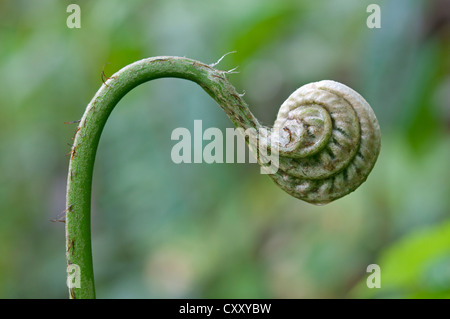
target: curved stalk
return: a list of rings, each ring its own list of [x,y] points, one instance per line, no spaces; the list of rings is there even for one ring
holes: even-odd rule
[[[169,77],[185,79],[199,84],[222,108],[236,127],[258,129],[260,125],[236,90],[225,77],[226,72],[217,70],[210,66],[194,60],[178,57],[155,57],[138,61],[125,67],[113,75],[103,84],[89,104],[77,128],[71,153],[67,183],[66,206],[66,256],[68,267],[73,264],[78,266],[80,271],[80,288],[69,288],[70,298],[95,298],[95,289],[92,257],[90,217],[92,176],[96,152],[103,128],[111,112],[122,97],[139,84],[155,79]]]

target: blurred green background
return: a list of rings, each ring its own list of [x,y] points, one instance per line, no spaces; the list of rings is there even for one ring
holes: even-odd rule
[[[85,108],[101,84],[101,71],[108,76],[135,60],[158,55],[178,55],[213,64],[224,54],[235,50],[217,66],[225,71],[238,66],[238,72],[228,78],[245,97],[255,115],[265,124],[272,125],[280,104],[296,89],[306,83],[329,78],[347,84],[367,99],[378,117],[382,133],[382,152],[367,182],[350,195],[323,207],[309,205],[284,193],[268,177],[260,174],[258,164],[174,164],[170,158],[172,130],[178,127],[192,128],[194,119],[203,119],[203,128],[216,127],[224,130],[232,124],[210,97],[195,84],[177,79],[164,79],[144,84],[132,91],[118,104],[103,132],[94,173],[92,230],[97,296],[104,298],[450,298],[450,1],[373,0],[293,1],[250,0],[202,1],[198,0],[134,1],[105,0],[91,1],[40,1],[0,0],[0,215],[0,298],[67,298],[64,224],[49,222],[64,210],[68,153],[76,125],[63,123],[80,119]],[[366,28],[367,6],[373,2],[381,6],[381,29]],[[73,2],[81,6],[81,29],[67,29],[67,5]],[[375,263],[381,266],[381,289],[368,289],[366,266]]]

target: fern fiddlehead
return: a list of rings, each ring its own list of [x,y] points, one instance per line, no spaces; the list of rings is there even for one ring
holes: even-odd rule
[[[279,169],[270,176],[281,188],[291,195],[311,203],[323,204],[343,196],[354,190],[367,178],[377,158],[380,148],[380,135],[378,123],[372,110],[365,100],[356,92],[340,83],[329,81],[324,81],[307,85],[294,92],[281,107],[273,128],[268,128],[261,125],[250,111],[246,103],[226,78],[226,72],[218,70],[211,66],[194,60],[178,57],[155,57],[138,61],[125,67],[106,80],[88,105],[76,131],[71,152],[67,182],[66,203],[66,257],[68,266],[77,265],[80,270],[80,288],[69,287],[70,298],[95,298],[95,289],[92,258],[90,216],[92,175],[96,153],[102,130],[111,112],[122,97],[139,84],[158,78],[171,77],[189,80],[197,83],[218,103],[237,128],[259,130],[263,128],[273,135],[271,142],[279,151]],[[265,141],[261,139],[257,147],[264,146]]]
[[[380,129],[375,115],[369,104],[356,92],[343,84],[333,81],[326,80],[308,84],[298,89],[284,102],[279,111],[274,127],[280,131],[279,160],[279,172],[271,176],[282,189],[293,196],[308,202],[316,204],[326,204],[353,191],[366,180],[376,161],[380,150]]]

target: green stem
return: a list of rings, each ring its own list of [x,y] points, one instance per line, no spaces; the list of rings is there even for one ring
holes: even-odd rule
[[[90,215],[92,176],[96,152],[103,128],[112,110],[122,97],[139,84],[155,79],[169,77],[180,78],[192,81],[200,85],[222,108],[236,127],[240,127],[244,129],[253,128],[257,129],[261,126],[249,110],[247,105],[232,85],[228,81],[225,76],[226,72],[217,70],[210,66],[194,60],[178,57],[155,57],[138,61],[122,69],[109,78],[96,94],[89,104],[77,128],[71,153],[67,184],[66,205],[66,257],[68,266],[73,264],[78,266],[80,271],[80,288],[69,288],[70,298],[95,298],[95,288],[92,255]]]

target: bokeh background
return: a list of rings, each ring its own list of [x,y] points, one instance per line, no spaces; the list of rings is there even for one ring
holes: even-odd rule
[[[188,0],[142,1],[100,0],[96,1],[0,0],[0,298],[67,298],[64,223],[50,222],[64,210],[68,153],[76,125],[63,123],[80,119],[85,108],[101,84],[102,69],[108,76],[135,60],[158,55],[177,55],[212,63],[228,52],[237,51],[225,57],[218,67],[226,71],[238,66],[237,72],[228,78],[243,93],[254,114],[265,124],[271,125],[282,102],[297,88],[306,83],[324,79],[340,80],[362,94],[374,109],[382,129],[382,149],[377,164],[365,184],[346,197],[320,208],[285,195],[268,177],[260,174],[258,164],[174,164],[170,158],[172,130],[178,127],[193,128],[194,119],[203,119],[203,128],[217,127],[223,130],[233,125],[212,99],[195,84],[177,79],[164,79],[144,84],[129,93],[118,105],[105,127],[96,159],[93,190],[93,243],[97,296],[103,298],[450,298],[450,2],[417,0],[364,1],[348,0],[318,1],[227,0],[213,1]],[[73,2],[81,6],[81,29],[68,29],[66,6]],[[372,3],[381,5],[381,29],[366,28],[367,6]],[[381,268],[381,289],[368,289],[366,266],[377,263]]]

